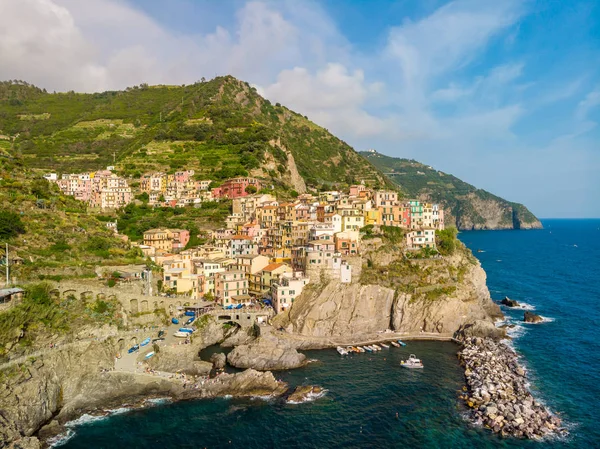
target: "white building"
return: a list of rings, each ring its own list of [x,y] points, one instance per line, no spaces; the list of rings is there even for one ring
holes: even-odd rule
[[[273,301],[273,305],[277,313],[280,313],[288,309],[293,303],[296,298],[302,293],[303,289],[309,282],[309,277],[303,276],[301,272],[296,272],[294,273],[283,273],[280,278],[280,280],[272,285],[271,290]]]

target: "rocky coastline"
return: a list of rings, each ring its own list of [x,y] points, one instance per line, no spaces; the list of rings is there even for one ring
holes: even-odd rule
[[[566,435],[567,431],[561,424],[561,420],[546,407],[534,398],[528,388],[526,370],[520,366],[517,355],[511,347],[503,342],[497,342],[489,338],[471,337],[463,340],[463,347],[458,354],[459,359],[464,368],[468,391],[462,397],[470,410],[470,418],[475,424],[491,429],[494,433],[518,438],[537,439]]]

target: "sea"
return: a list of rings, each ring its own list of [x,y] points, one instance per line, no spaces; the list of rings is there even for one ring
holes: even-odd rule
[[[277,376],[292,385],[318,385],[327,391],[322,397],[301,404],[288,404],[284,398],[218,399],[174,403],[155,401],[142,408],[122,408],[105,417],[83,417],[71,424],[69,432],[56,445],[67,449],[86,448],[316,448],[587,448],[600,447],[600,281],[600,220],[543,220],[544,230],[463,232],[458,236],[473,252],[486,270],[488,287],[494,300],[499,301],[506,296],[523,304],[521,309],[504,309],[514,345],[528,371],[533,395],[561,416],[570,436],[540,442],[502,438],[472,424],[466,419],[467,411],[458,397],[465,379],[456,357],[458,346],[449,342],[409,342],[405,348],[390,348],[374,354],[360,354],[342,357],[333,350],[307,351],[306,356],[315,361],[302,369],[278,372]],[[425,370],[400,369],[399,362],[413,352],[424,361]],[[523,324],[524,310],[530,310],[546,318],[541,324]]]

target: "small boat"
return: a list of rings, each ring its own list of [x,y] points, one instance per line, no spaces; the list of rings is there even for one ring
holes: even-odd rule
[[[404,361],[404,360],[400,363],[402,367],[409,368],[424,368],[423,364],[421,360],[416,358],[415,354],[410,354],[408,360]]]
[[[139,349],[139,345],[137,344],[135,345],[128,350],[128,353],[132,353],[138,351]]]
[[[190,333],[184,332],[178,332],[180,331],[176,332],[173,335],[178,338],[188,338],[190,337]]]
[[[188,325],[192,324],[195,320],[195,317],[191,317],[193,318],[188,319],[185,324]]]
[[[171,322],[174,324],[179,324],[179,320],[175,318],[172,318]]]
[[[397,342],[400,346],[405,347],[407,344],[400,340],[397,340]]]
[[[183,328],[179,328],[179,332],[184,332],[190,334],[194,332],[194,329],[190,328],[182,327]]]
[[[384,343],[380,343],[380,346],[386,349],[389,349],[390,347],[390,346]]]
[[[364,349],[368,352],[374,352],[374,350],[369,346],[364,346]]]
[[[339,346],[336,348],[338,353],[343,356],[343,355],[347,355],[348,354],[347,350],[340,346]]]
[[[166,330],[160,330],[158,333],[158,338],[164,337],[166,332],[164,331]]]
[[[365,353],[366,351],[364,348],[359,346],[358,348],[357,346],[358,351],[361,353]]]
[[[352,346],[349,346],[345,348],[348,354],[356,352]]]
[[[375,344],[373,344],[372,347],[373,347],[378,351],[380,351],[382,349],[379,345]]]
[[[143,340],[140,344],[140,346],[145,346],[149,344],[151,340],[150,338],[147,338]]]
[[[148,359],[154,356],[156,352],[152,351],[148,353],[147,353],[144,358],[147,359]]]
[[[392,346],[399,348],[400,348],[400,344],[396,343],[398,342],[392,341],[390,342]]]

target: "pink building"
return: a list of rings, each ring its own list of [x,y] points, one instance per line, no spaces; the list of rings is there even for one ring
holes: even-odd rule
[[[254,178],[241,178],[233,178],[226,181],[219,187],[212,190],[213,197],[218,198],[225,197],[230,199],[247,196],[246,188],[251,185],[255,187],[257,190],[261,190],[262,185],[260,181]]]

